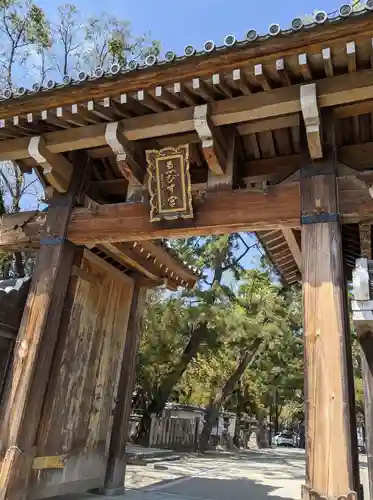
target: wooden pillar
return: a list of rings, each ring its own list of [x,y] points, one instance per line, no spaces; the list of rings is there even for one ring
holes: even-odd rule
[[[67,193],[63,195],[56,195],[52,200],[50,205],[33,276],[17,339],[12,372],[9,383],[9,389],[1,418],[0,437],[0,447],[3,457],[0,473],[0,500],[23,500],[27,498],[29,480],[35,453],[35,441],[55,347],[58,329],[71,272],[76,247],[65,238],[72,208],[80,189],[84,170],[84,164],[77,164]]]
[[[373,262],[363,258],[357,260],[356,267],[354,271],[354,300],[352,301],[353,319],[357,335],[361,349],[361,365],[362,377],[364,388],[364,409],[365,417],[367,458],[369,487],[369,498],[373,499],[373,394],[373,304],[368,267],[372,267]]]
[[[141,333],[140,323],[145,303],[146,293],[146,289],[141,287],[136,279],[133,294],[126,338],[121,367],[117,399],[113,421],[105,480],[105,484],[102,493],[109,496],[120,495],[124,493],[124,484],[126,464],[126,457],[125,450],[128,437],[129,422],[132,404],[132,397],[135,378],[136,359]]]
[[[354,457],[351,417],[351,394],[349,394],[349,377],[348,372],[351,361],[347,348],[348,336],[345,307],[342,244],[334,160],[331,156],[327,161],[302,166],[301,177],[302,222],[302,268],[304,311],[305,386],[306,406],[306,452],[307,456],[306,483],[302,492],[302,498],[336,498],[350,494],[354,497],[359,487],[359,476]]]

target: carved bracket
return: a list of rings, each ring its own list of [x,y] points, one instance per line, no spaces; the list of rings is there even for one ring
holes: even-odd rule
[[[195,129],[202,143],[202,148],[205,159],[211,172],[217,175],[225,175],[226,152],[225,141],[220,129],[214,126],[208,113],[208,105],[202,105],[194,107],[194,116],[193,120]]]
[[[31,137],[29,144],[28,151],[31,157],[42,167],[44,176],[55,190],[61,193],[63,193],[67,191],[73,170],[73,165],[62,155],[53,153],[48,149],[42,136]]]
[[[145,170],[138,163],[135,158],[135,149],[133,144],[128,141],[124,135],[124,132],[120,123],[118,122],[111,122],[106,125],[105,134],[105,139],[107,143],[113,151],[116,156],[117,165],[123,176],[134,183],[140,186],[144,183]]]
[[[303,118],[305,123],[308,146],[310,155],[312,159],[319,159],[323,157],[321,138],[321,122],[317,100],[316,83],[310,83],[312,84],[302,85],[300,89],[300,100]]]

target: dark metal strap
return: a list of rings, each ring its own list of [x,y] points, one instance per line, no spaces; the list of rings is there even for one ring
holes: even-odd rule
[[[311,215],[302,215],[301,220],[302,225],[312,224],[319,223],[335,222],[339,222],[340,218],[340,214],[336,213],[331,213],[326,212],[322,213],[319,213]]]
[[[57,236],[55,237],[45,238],[41,238],[40,243],[41,245],[50,246],[61,244],[66,240],[65,236]]]

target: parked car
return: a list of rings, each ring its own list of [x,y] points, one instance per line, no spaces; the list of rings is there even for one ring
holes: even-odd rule
[[[358,449],[359,453],[366,453],[366,444],[363,439],[362,436],[358,436]]]
[[[283,432],[278,433],[274,436],[273,440],[273,444],[277,446],[286,446],[293,447],[294,445],[294,441],[293,434],[290,432],[283,431]]]

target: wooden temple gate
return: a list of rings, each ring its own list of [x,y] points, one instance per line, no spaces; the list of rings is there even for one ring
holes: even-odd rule
[[[44,88],[5,90],[0,108],[0,160],[15,161],[24,172],[34,170],[44,185],[50,208],[46,213],[29,212],[1,218],[0,248],[14,250],[39,247],[38,258],[17,341],[15,357],[3,405],[0,432],[0,499],[9,500],[46,497],[55,493],[95,488],[111,493],[122,492],[125,468],[124,449],[137,339],[136,319],[141,314],[142,288],[163,283],[170,287],[193,286],[198,276],[153,240],[241,231],[255,231],[281,274],[289,284],[302,281],[304,298],[305,382],[307,426],[307,468],[303,499],[361,497],[357,455],[355,414],[346,284],[361,253],[371,259],[373,208],[373,2],[368,0],[365,8],[355,12],[346,4],[330,20],[324,12],[316,13],[313,25],[304,27],[301,19],[293,19],[289,31],[272,24],[264,37],[250,29],[244,42],[227,35],[222,48],[208,41],[200,54],[188,45],[182,58],[168,51],[165,62],[149,56],[142,67],[132,60],[125,69],[115,63],[107,73],[98,67],[92,76],[81,72],[75,80],[67,76],[61,85],[50,80]]]

